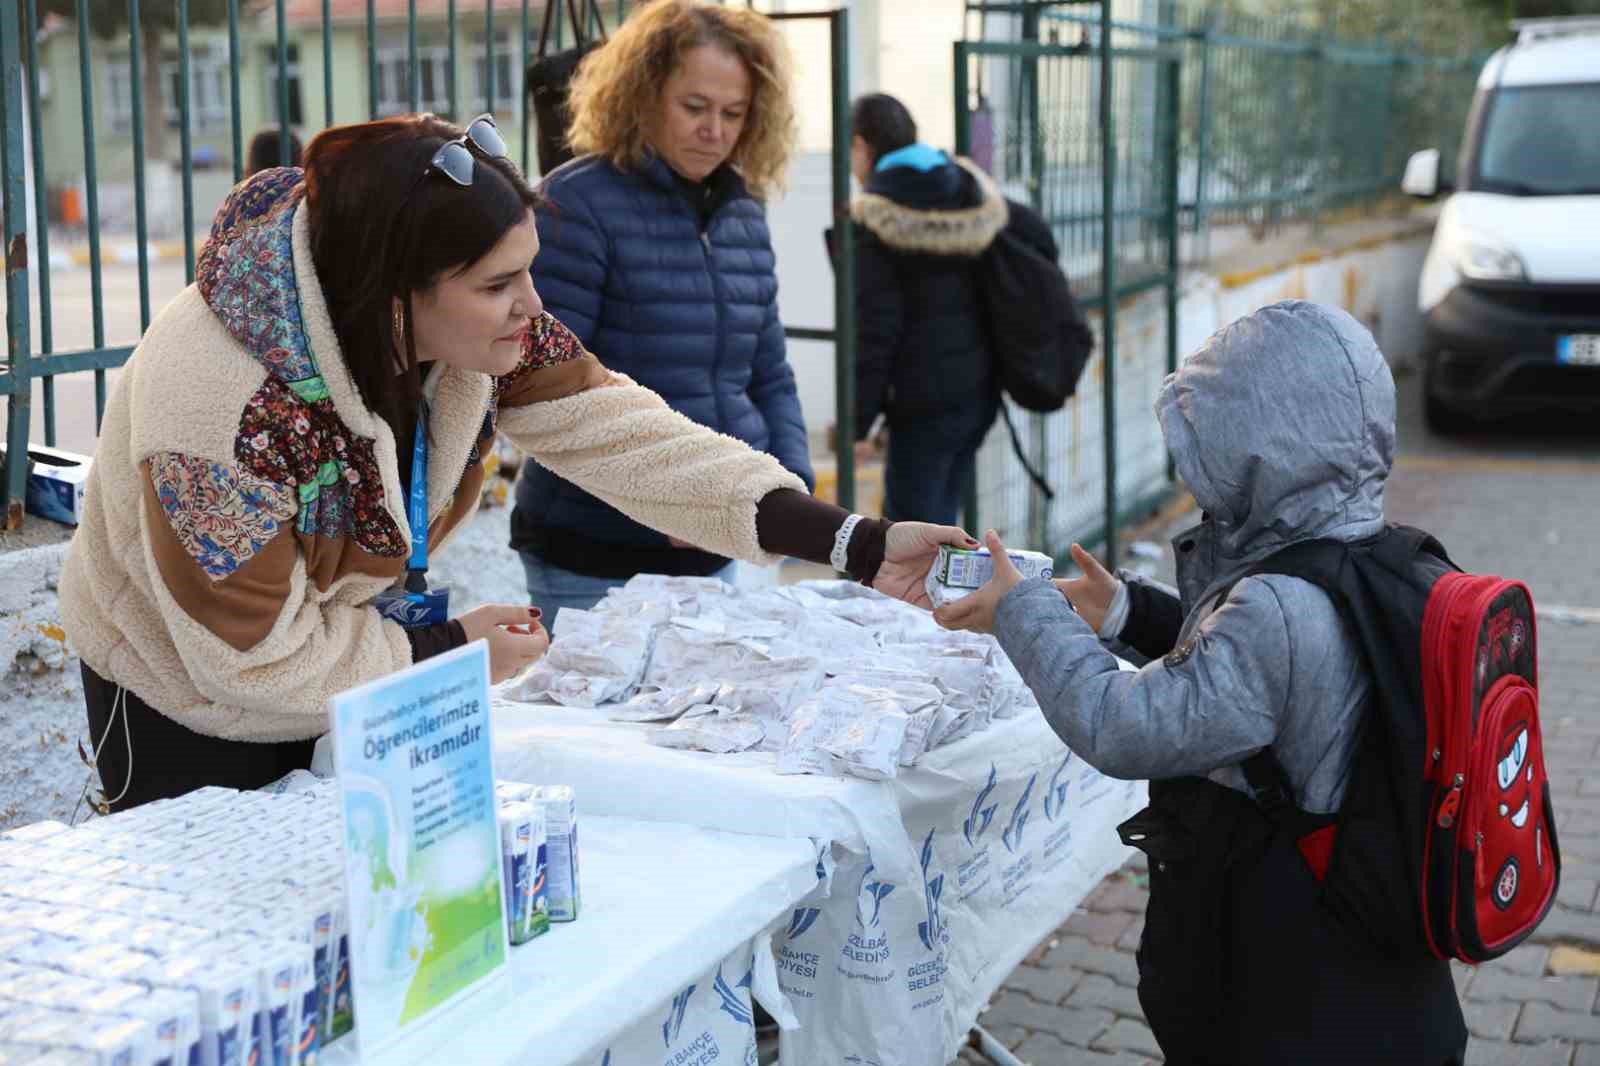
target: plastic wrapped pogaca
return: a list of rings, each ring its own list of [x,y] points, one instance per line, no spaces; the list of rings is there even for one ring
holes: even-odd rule
[[[731,671],[752,662],[765,662],[772,658],[766,645],[753,639],[728,637],[675,623],[663,628],[656,638],[653,652],[644,675],[644,684],[653,687],[667,689],[700,682],[721,681]]]
[[[570,706],[591,707],[626,698],[641,680],[650,657],[658,624],[648,617],[607,617],[596,612],[565,608],[558,613],[555,637],[545,657],[514,683],[506,693],[509,698],[532,701],[547,699]]]
[[[670,690],[655,690],[639,693],[614,709],[610,716],[613,721],[640,723],[666,723],[674,721],[692,709],[710,705],[716,701],[720,687],[713,682]]]
[[[914,761],[942,704],[941,692],[931,686],[913,686],[909,689],[888,689],[859,684],[828,685],[794,709],[777,765],[778,773],[848,774],[873,780],[895,777],[899,766]]]
[[[696,750],[724,754],[749,750],[761,744],[766,734],[765,726],[753,714],[713,705],[704,708],[706,713],[688,713],[664,728],[652,731],[647,738],[650,743],[664,747]]]

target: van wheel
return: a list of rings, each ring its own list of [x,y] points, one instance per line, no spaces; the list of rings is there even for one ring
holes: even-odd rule
[[[1424,422],[1431,433],[1445,436],[1458,434],[1470,430],[1474,424],[1473,419],[1444,403],[1436,394],[1434,386],[1436,354],[1429,352],[1424,354],[1423,363]]]

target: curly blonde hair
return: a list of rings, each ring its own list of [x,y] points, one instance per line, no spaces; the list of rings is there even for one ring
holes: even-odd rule
[[[771,190],[783,188],[784,173],[797,138],[797,123],[791,91],[791,59],[786,42],[770,20],[752,10],[714,6],[694,0],[656,0],[631,15],[608,42],[585,58],[571,85],[569,103],[573,119],[567,139],[576,153],[601,155],[623,170],[638,167],[648,151],[646,122],[657,113],[663,88],[688,51],[705,44],[715,45],[740,58],[750,75],[753,93],[747,121],[729,158],[754,196],[764,199]]]

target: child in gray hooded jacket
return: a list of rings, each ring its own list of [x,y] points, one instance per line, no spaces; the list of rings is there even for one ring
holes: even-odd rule
[[[1314,539],[1360,541],[1384,530],[1383,493],[1395,448],[1395,392],[1388,366],[1367,329],[1342,311],[1297,300],[1266,307],[1220,330],[1165,381],[1154,407],[1177,470],[1203,511],[1203,522],[1175,538],[1178,590],[1106,571],[1076,544],[1071,551],[1084,576],[1069,581],[1021,580],[991,531],[988,546],[999,558],[991,584],[935,614],[946,627],[992,631],[1031,688],[1052,728],[1077,755],[1108,776],[1151,780],[1151,805],[1140,824],[1169,826],[1143,847],[1151,854],[1151,898],[1139,954],[1140,1002],[1170,1064],[1245,1066],[1322,1063],[1439,1066],[1462,1061],[1467,1034],[1447,962],[1385,956],[1342,931],[1317,901],[1317,875],[1254,803],[1240,763],[1267,748],[1277,757],[1296,807],[1313,815],[1338,812],[1374,684],[1360,647],[1324,591],[1297,577],[1246,572],[1287,545]],[[1121,672],[1105,642],[1117,641],[1149,660],[1137,673]]]

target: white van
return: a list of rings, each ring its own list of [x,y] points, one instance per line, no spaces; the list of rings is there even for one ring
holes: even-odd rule
[[[1431,429],[1447,433],[1496,416],[1558,407],[1600,411],[1600,17],[1525,20],[1512,23],[1519,39],[1492,55],[1480,75],[1457,162],[1455,186],[1440,181],[1438,149],[1419,151],[1409,159],[1401,187],[1407,194],[1429,199],[1448,192],[1420,278],[1418,297],[1427,335],[1423,357],[1427,421]]]

